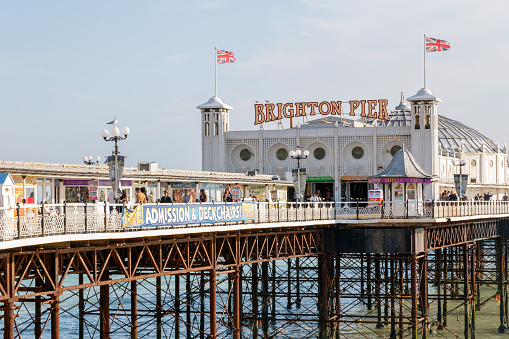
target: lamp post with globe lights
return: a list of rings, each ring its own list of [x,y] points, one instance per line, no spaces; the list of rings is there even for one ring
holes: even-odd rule
[[[301,201],[301,197],[300,168],[300,161],[306,159],[309,155],[309,151],[305,149],[303,153],[299,148],[295,151],[291,150],[289,154],[292,159],[296,159],[297,161],[297,175],[298,197],[298,201]]]
[[[119,197],[120,190],[119,185],[120,178],[119,177],[119,161],[118,141],[126,139],[130,132],[130,129],[127,127],[123,127],[122,132],[123,136],[120,135],[120,129],[116,125],[117,119],[114,120],[116,121],[112,122],[113,126],[111,129],[111,135],[109,138],[110,132],[106,129],[101,130],[101,137],[106,141],[114,141],[114,150],[112,154],[114,158],[114,168],[110,165],[110,179],[115,180],[115,186],[114,190],[115,194],[115,198]],[[111,170],[114,170],[114,176],[111,175]]]
[[[99,164],[100,160],[101,160],[100,156],[96,156],[95,161],[92,161],[93,158],[90,154],[89,156],[85,156],[82,158],[84,163],[87,165],[92,165]]]

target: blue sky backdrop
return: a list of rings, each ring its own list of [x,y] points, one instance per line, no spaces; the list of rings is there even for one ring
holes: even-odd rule
[[[509,4],[506,0],[374,1],[303,0],[299,1],[232,1],[27,1],[0,1],[0,109],[2,116],[2,160],[8,160],[79,164],[83,155],[110,155],[114,144],[103,141],[99,133],[114,116],[119,117],[119,127],[129,126],[132,134],[120,144],[120,152],[128,157],[127,166],[135,166],[138,161],[158,161],[161,168],[201,169],[200,112],[195,108],[214,95],[214,47],[233,51],[237,61],[233,64],[218,65],[218,96],[234,108],[230,116],[230,130],[254,129],[254,101],[290,102],[334,100],[389,99],[390,109],[398,104],[401,90],[408,96],[415,94],[423,85],[423,35],[448,40],[452,46],[448,52],[427,53],[427,87],[443,101],[439,107],[439,114],[461,121],[503,145],[507,140],[507,108],[509,44]],[[267,123],[265,129],[277,128],[276,123]]]

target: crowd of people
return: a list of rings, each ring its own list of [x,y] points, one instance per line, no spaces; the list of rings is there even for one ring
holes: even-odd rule
[[[441,201],[456,201],[460,200],[462,201],[466,201],[469,199],[465,196],[461,197],[461,199],[459,199],[457,194],[453,191],[449,191],[445,190],[440,194],[439,199]],[[489,192],[483,192],[482,194],[478,193],[473,197],[474,202],[475,201],[488,201],[492,200],[493,195],[494,194],[488,191]],[[508,198],[507,193],[504,193],[504,196],[502,197],[502,201],[509,201],[509,196]]]

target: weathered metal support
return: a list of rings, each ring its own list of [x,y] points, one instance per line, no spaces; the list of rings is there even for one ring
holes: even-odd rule
[[[85,331],[85,305],[84,294],[84,290],[85,289],[81,288],[78,291],[78,317],[79,325],[78,333],[79,339],[84,339]],[[83,285],[83,273],[79,273],[79,277],[78,277],[80,286],[81,285]]]
[[[443,329],[442,324],[443,319],[442,318],[442,249],[436,249],[435,252],[435,273],[437,289],[437,319],[438,323],[437,328],[439,330]]]
[[[443,314],[442,327],[445,328],[447,327],[447,300],[448,288],[447,284],[449,280],[448,278],[449,258],[448,253],[450,253],[450,249],[444,247],[443,252],[443,277],[444,281],[443,286]]]
[[[52,298],[50,311],[51,313],[51,339],[59,339],[60,337],[60,317],[59,319],[60,311],[60,304],[59,295],[55,294]]]
[[[217,300],[216,298],[217,280],[217,276],[216,269],[212,269],[210,272],[210,284],[209,282],[210,290],[210,339],[217,339],[217,325],[216,304]]]
[[[34,314],[34,337],[36,338],[40,338],[42,333],[41,322],[41,318],[42,314],[41,310],[42,304],[41,295],[40,297],[39,295],[35,297]],[[41,288],[42,284],[39,278],[35,278],[35,285],[37,288]]]
[[[470,266],[469,259],[469,245],[464,243],[463,248],[463,279],[464,301],[464,339],[470,339],[470,310],[471,306],[470,291],[470,286],[469,282],[470,274],[469,270]]]
[[[271,294],[271,306],[272,304],[271,313],[271,323],[275,325],[276,319],[276,261],[272,261],[271,282],[272,289]],[[268,278],[267,280],[267,303],[269,299],[269,297]],[[267,265],[267,269],[268,271],[268,267]],[[267,309],[268,311],[268,307],[267,305]],[[267,276],[268,277],[268,273]]]
[[[110,330],[110,322],[109,305],[110,301],[109,296],[109,285],[105,284],[100,286],[100,339],[109,339],[110,337],[109,328]],[[108,278],[108,274],[107,269],[103,274],[103,277],[106,281]]]
[[[161,277],[159,276],[157,277],[156,278],[156,328],[156,337],[157,339],[161,339],[162,337],[162,313],[161,292]]]
[[[266,262],[262,262],[262,291],[261,289],[262,295],[262,309],[261,313],[262,319],[262,330],[264,338],[268,337],[269,303],[269,295],[268,262],[264,261]],[[275,281],[273,281],[273,286],[275,285]]]
[[[318,258],[319,278],[318,276],[319,281],[318,285],[320,290],[318,291],[319,297],[318,307],[319,311],[319,338],[324,339],[328,338],[328,279],[329,279],[328,275],[329,271],[328,266],[328,258],[326,254],[320,254]]]
[[[422,325],[422,339],[426,339],[428,331],[427,332],[428,324],[428,301],[427,268],[428,264],[427,259],[427,254],[425,254],[419,259],[420,265],[420,274],[419,278],[420,300],[421,311]]]
[[[375,266],[375,299],[377,311],[377,321],[376,328],[379,329],[385,328],[382,322],[382,313],[381,290],[381,270],[380,266],[381,262],[380,256],[375,254],[374,262]]]
[[[301,302],[300,283],[300,261],[299,263],[300,258],[298,256],[295,260],[296,278],[296,307],[299,308],[301,307]]]
[[[192,298],[193,296],[191,286],[191,274],[187,272],[186,277],[186,338],[189,339],[193,339],[192,332],[192,328],[191,324],[192,320],[191,315],[191,305],[193,302]]]
[[[205,286],[204,271],[200,271],[200,285],[199,289],[200,295],[200,339],[205,339]]]
[[[418,339],[418,307],[417,288],[418,290],[417,281],[417,261],[416,254],[412,253],[410,261],[410,265],[411,271],[410,273],[411,277],[411,288],[410,286],[411,292],[411,339]]]
[[[390,339],[396,339],[396,311],[395,307],[396,293],[396,266],[395,268],[396,263],[395,260],[390,257],[390,293],[391,297],[390,301],[391,315],[391,323],[390,321],[391,326]]]
[[[131,291],[130,289],[131,297],[131,329],[131,339],[137,339],[138,337],[138,326],[137,319],[138,315],[137,308],[137,282],[138,281],[135,280],[131,281]]]
[[[7,299],[9,300],[4,301],[4,339],[10,339],[15,337],[15,316],[16,318],[15,312],[16,308],[14,303],[11,299]]]
[[[496,252],[497,258],[496,263],[497,267],[498,289],[498,298],[500,302],[499,306],[500,318],[500,325],[498,329],[498,333],[505,333],[507,328],[505,320],[505,309],[504,305],[505,301],[505,283],[504,285],[505,279],[505,267],[503,245],[503,241],[502,237],[499,237],[496,242]]]
[[[292,305],[291,296],[291,271],[292,273],[291,264],[291,258],[288,258],[287,261],[287,309],[291,309]]]
[[[251,268],[252,274],[252,281],[251,285],[252,293],[252,297],[251,301],[252,307],[252,323],[253,339],[258,339],[258,318],[259,320],[258,313],[258,263],[253,263]]]
[[[341,278],[341,261],[340,257],[335,257],[335,270],[334,274],[335,290],[335,313],[336,319],[335,328],[334,333],[335,331],[335,339],[340,339],[341,335]]]
[[[174,324],[175,334],[175,339],[180,339],[180,308],[181,302],[180,297],[181,299],[180,290],[180,275],[178,274],[174,276],[174,287],[175,301],[174,299],[175,306],[174,304],[175,312]]]
[[[367,288],[367,308],[368,310],[372,310],[372,290],[371,271],[371,263],[370,254],[367,254],[366,268],[367,276],[367,282],[366,280]]]
[[[241,339],[241,304],[240,281],[240,267],[241,266],[237,265],[233,274],[233,333],[233,339]]]

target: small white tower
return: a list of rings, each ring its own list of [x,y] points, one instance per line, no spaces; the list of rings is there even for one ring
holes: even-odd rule
[[[408,98],[408,100],[411,104],[411,151],[417,161],[426,172],[434,176],[439,176],[439,165],[438,152],[439,148],[438,133],[438,103],[442,101],[436,97],[426,88],[422,88],[415,95]],[[436,182],[432,184],[432,191],[429,190],[429,186],[426,190],[426,195],[438,196],[438,185]]]
[[[229,129],[229,110],[234,108],[222,102],[220,98],[214,96],[203,104],[196,107],[201,110],[202,116],[201,122],[202,140],[202,171],[215,171],[226,172],[226,133]]]

